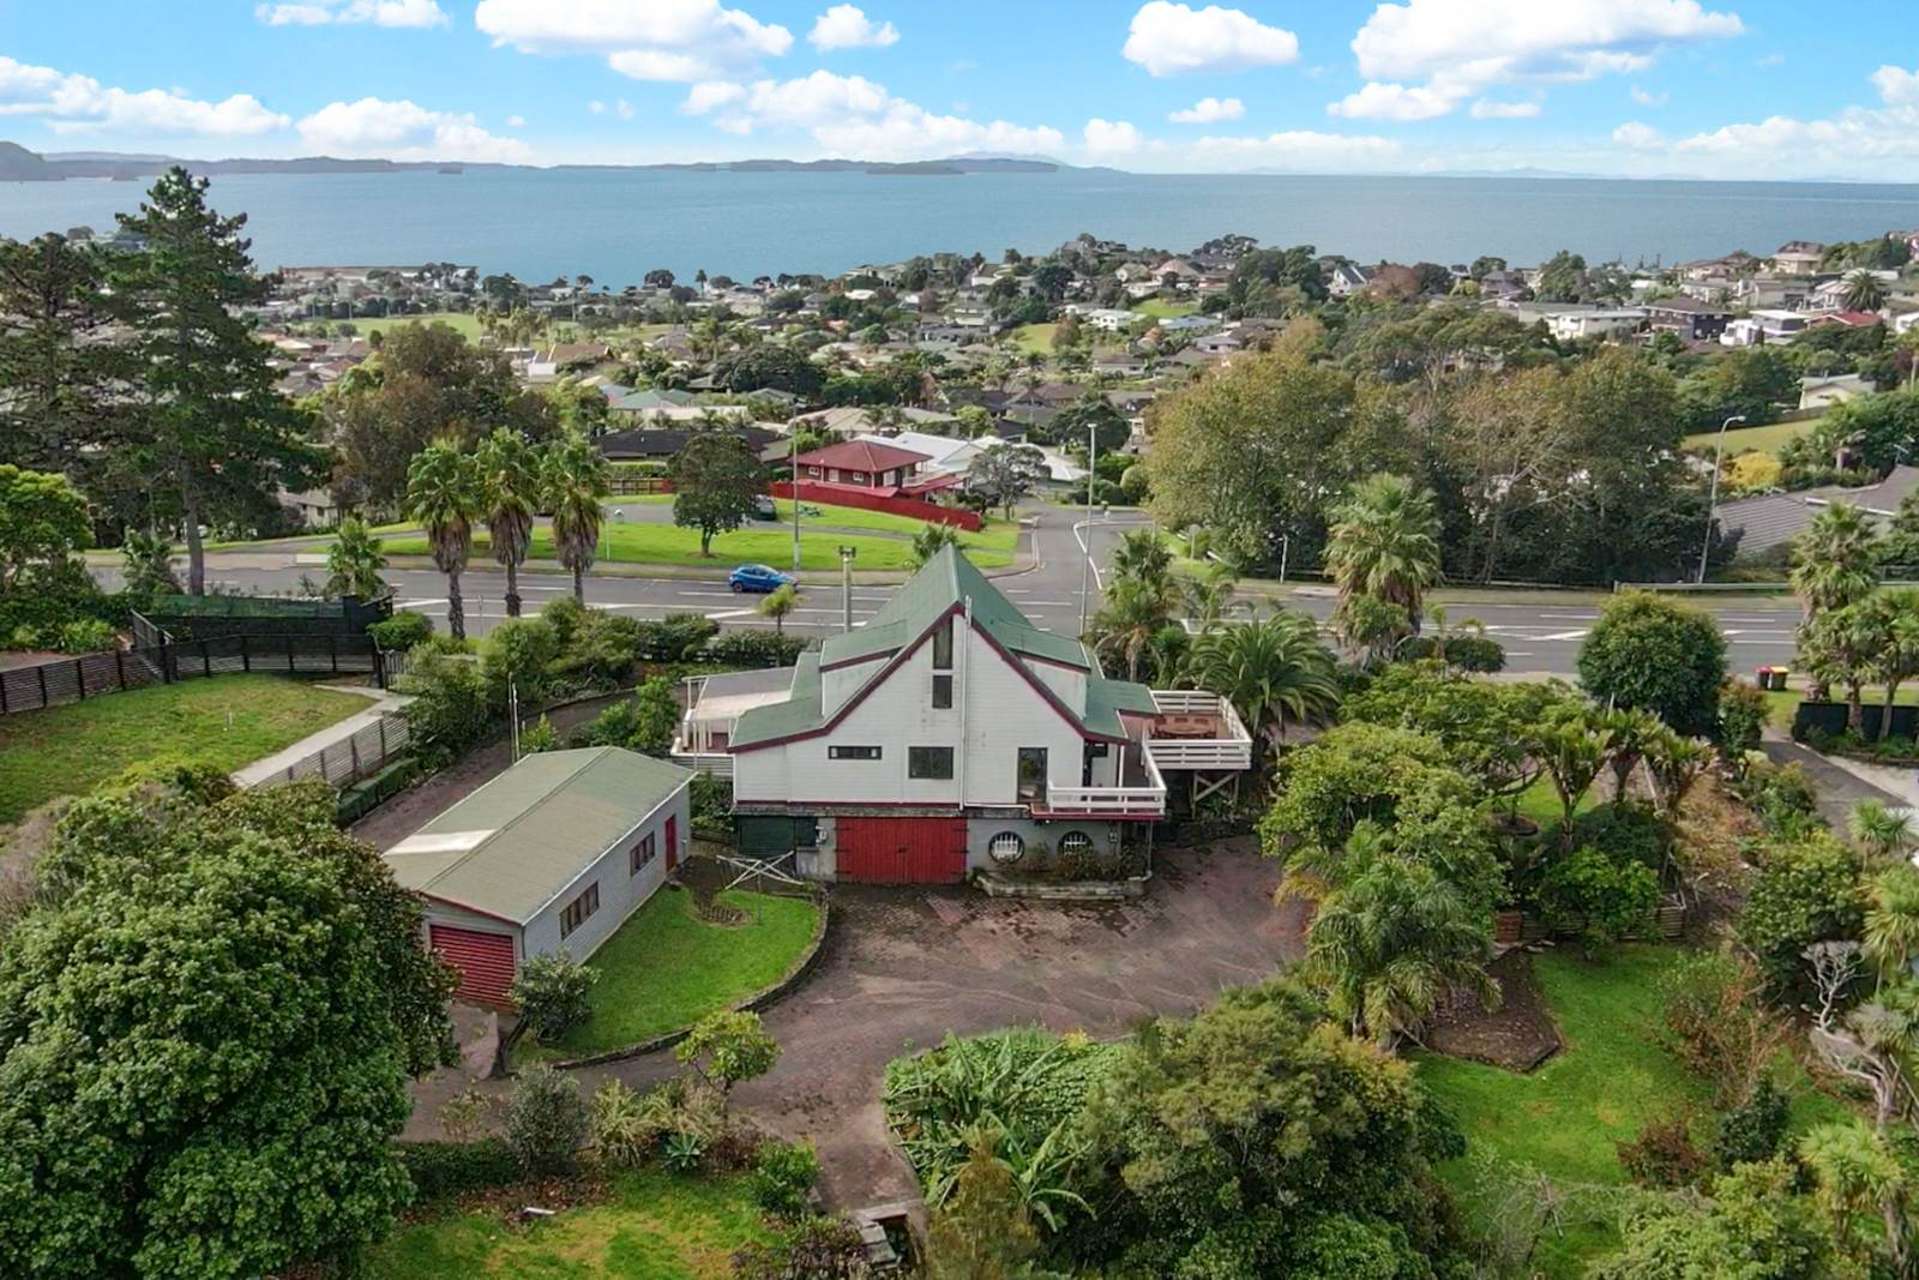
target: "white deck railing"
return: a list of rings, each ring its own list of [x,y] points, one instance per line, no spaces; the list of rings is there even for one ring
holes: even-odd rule
[[[1149,781],[1146,786],[1066,787],[1049,785],[1043,811],[1050,814],[1067,814],[1097,817],[1157,817],[1165,812],[1167,791],[1164,781],[1150,754],[1139,757]]]
[[[733,755],[723,752],[703,751],[690,747],[682,740],[677,738],[670,748],[669,756],[673,763],[717,777],[731,777],[733,773]]]
[[[1159,714],[1206,717],[1216,720],[1220,727],[1218,736],[1210,738],[1162,738],[1154,736],[1149,726],[1145,743],[1150,760],[1162,769],[1187,770],[1245,770],[1252,766],[1252,739],[1236,710],[1228,700],[1204,691],[1172,690],[1154,690],[1152,695]]]

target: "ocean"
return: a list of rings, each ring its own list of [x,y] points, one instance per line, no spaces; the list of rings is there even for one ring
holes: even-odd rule
[[[1674,263],[1744,249],[1764,254],[1789,239],[1852,239],[1919,226],[1919,186],[1482,177],[1346,176],[1157,176],[1095,171],[945,176],[657,171],[477,170],[461,174],[235,175],[215,178],[211,197],[222,212],[247,211],[256,261],[264,268],[298,265],[399,265],[448,260],[537,282],[582,273],[618,289],[660,266],[689,278],[697,269],[747,280],[761,274],[839,271],[943,250],[1041,253],[1081,233],[1179,252],[1228,232],[1252,235],[1269,247],[1308,244],[1360,260],[1465,262],[1485,253],[1532,265],[1564,247],[1594,259]],[[80,225],[109,229],[115,212],[136,207],[145,185],[137,182],[0,183],[0,235],[19,238]]]

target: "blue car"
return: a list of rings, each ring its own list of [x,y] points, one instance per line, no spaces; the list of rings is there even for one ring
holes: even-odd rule
[[[769,593],[796,580],[792,576],[760,564],[750,564],[737,567],[729,576],[729,585],[734,592]]]

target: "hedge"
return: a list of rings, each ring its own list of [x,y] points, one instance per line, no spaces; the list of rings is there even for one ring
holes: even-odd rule
[[[708,643],[700,656],[707,661],[749,668],[755,667],[768,668],[793,665],[810,642],[804,637],[776,632],[736,630],[721,634]]]
[[[461,1195],[516,1183],[524,1179],[521,1166],[505,1143],[497,1138],[488,1138],[470,1143],[438,1142],[400,1143],[398,1147],[401,1163],[415,1187],[415,1204],[430,1203]]]
[[[419,762],[412,755],[397,758],[371,777],[342,791],[337,804],[337,820],[341,826],[351,825],[389,798],[413,784],[419,776]]]

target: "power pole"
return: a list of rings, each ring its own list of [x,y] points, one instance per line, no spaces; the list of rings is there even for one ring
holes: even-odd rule
[[[1089,462],[1086,482],[1087,486],[1086,519],[1084,525],[1082,575],[1080,591],[1080,636],[1084,637],[1088,629],[1089,580],[1093,554],[1091,531],[1096,480],[1097,446],[1096,427],[1089,423]]]
[[[793,527],[792,567],[795,576],[799,573],[801,566],[801,543],[800,478],[797,443],[797,430],[789,424],[792,479]]]
[[[851,596],[852,584],[852,565],[857,553],[857,548],[843,545],[838,548],[842,564],[843,594],[843,632],[850,633],[853,628],[853,604]]]

